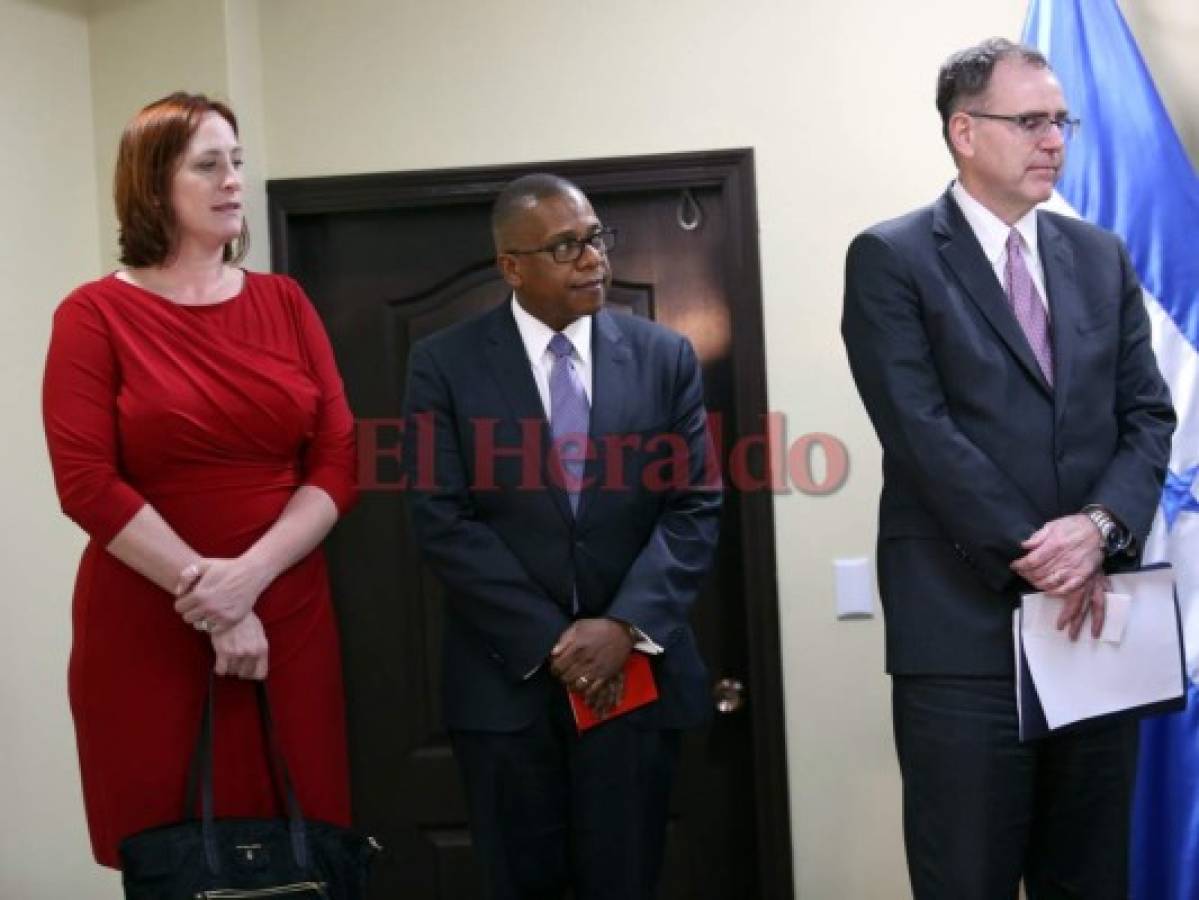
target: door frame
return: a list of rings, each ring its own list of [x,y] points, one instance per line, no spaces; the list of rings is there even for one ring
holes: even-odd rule
[[[757,434],[763,429],[768,408],[753,149],[737,149],[465,168],[268,180],[267,189],[272,271],[289,272],[288,220],[294,216],[490,201],[512,179],[534,171],[553,172],[573,181],[586,193],[617,193],[669,188],[719,188],[723,211],[730,226],[725,256],[729,287],[741,298],[730,346],[736,405],[733,435]],[[742,494],[741,571],[748,646],[750,699],[744,710],[752,718],[758,876],[763,900],[793,898],[792,852],[772,493],[765,489]]]

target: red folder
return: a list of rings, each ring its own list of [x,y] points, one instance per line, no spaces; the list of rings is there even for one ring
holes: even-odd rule
[[[578,732],[581,733],[618,715],[628,712],[657,700],[658,694],[648,656],[638,651],[631,651],[623,668],[624,679],[623,693],[619,702],[604,718],[600,718],[587,704],[582,694],[571,691],[567,691]]]

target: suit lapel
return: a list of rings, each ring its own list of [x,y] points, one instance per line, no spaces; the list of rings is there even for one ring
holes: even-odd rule
[[[508,301],[493,313],[485,344],[485,352],[497,383],[508,404],[513,419],[518,423],[539,420],[541,440],[539,469],[541,477],[559,512],[570,523],[573,517],[566,494],[549,479],[546,464],[550,447],[550,431],[547,416],[531,371],[527,353]]]
[[[967,294],[1029,375],[1047,394],[1051,393],[1026,337],[1016,319],[1006,294],[996,277],[992,267],[964,216],[947,190],[934,207],[934,231],[941,240],[938,246],[939,252],[965,289]]]
[[[1055,421],[1059,427],[1064,416],[1069,384],[1078,343],[1076,339],[1078,323],[1084,302],[1078,290],[1072,247],[1049,216],[1038,213],[1038,231],[1047,297],[1050,313],[1054,361],[1055,391]]]
[[[589,434],[597,450],[595,457],[587,463],[585,472],[588,486],[580,496],[578,518],[582,519],[593,500],[600,483],[604,464],[602,438],[607,435],[620,433],[628,394],[631,389],[629,384],[631,351],[611,313],[602,309],[593,316],[592,339],[592,390]]]
[[[546,423],[546,417],[530,367],[529,360],[521,337],[512,314],[509,300],[493,313],[485,345],[485,351],[498,384],[516,421],[539,419]]]

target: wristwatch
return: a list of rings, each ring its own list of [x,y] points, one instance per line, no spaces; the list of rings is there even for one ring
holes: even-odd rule
[[[1132,542],[1132,537],[1128,529],[1115,519],[1107,509],[1099,505],[1090,505],[1083,508],[1082,512],[1088,517],[1098,530],[1101,538],[1101,542],[1105,555],[1109,557],[1127,551]]]

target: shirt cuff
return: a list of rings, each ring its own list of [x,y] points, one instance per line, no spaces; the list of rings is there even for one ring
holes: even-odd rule
[[[634,639],[634,649],[649,655],[658,655],[664,652],[663,648],[655,642],[640,629],[633,625],[629,624],[627,626],[631,635]]]
[[[623,623],[634,640],[634,649],[649,655],[658,655],[664,652],[663,648],[655,642],[639,628],[628,623]],[[543,667],[544,663],[540,663],[523,676],[524,681],[529,680]]]

